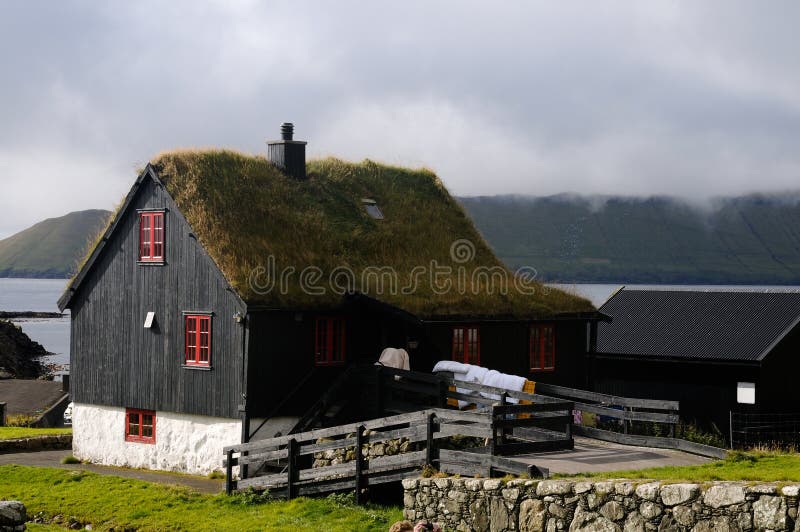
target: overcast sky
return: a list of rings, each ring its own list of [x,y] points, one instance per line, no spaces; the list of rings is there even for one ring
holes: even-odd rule
[[[358,160],[365,158],[434,169],[455,195],[512,193],[543,195],[564,192],[637,195],[668,194],[694,198],[800,188],[800,44],[797,33],[799,2],[670,1],[584,2],[272,2],[91,2],[8,0],[0,4],[0,239],[43,218],[86,208],[111,208],[128,191],[138,168],[159,151],[179,147],[223,146],[263,154],[265,139],[279,137],[279,123],[293,120],[298,138],[309,141],[310,157],[331,155]]]

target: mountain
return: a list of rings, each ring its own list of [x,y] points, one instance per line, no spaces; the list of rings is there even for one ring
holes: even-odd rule
[[[71,276],[95,235],[104,227],[111,213],[104,210],[87,210],[70,213],[61,217],[47,219],[7,238],[0,241],[0,277],[63,278]]]
[[[711,284],[800,284],[800,193],[780,195],[754,195],[716,199],[702,206],[673,198],[663,197],[638,198],[561,195],[546,197],[499,196],[459,198],[485,238],[503,261],[513,268],[528,266],[536,269],[541,280],[565,282]]]

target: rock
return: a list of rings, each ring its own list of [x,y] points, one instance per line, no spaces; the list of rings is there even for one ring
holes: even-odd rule
[[[385,445],[382,443],[378,443],[374,445],[373,444],[370,455],[373,456],[383,456],[385,453]]]
[[[682,532],[681,528],[676,522],[672,515],[666,514],[661,520],[658,527],[658,532]]]
[[[615,489],[616,493],[624,496],[628,496],[634,494],[635,486],[633,482],[620,482],[615,484]]]
[[[573,484],[572,482],[563,480],[545,480],[538,484],[536,492],[538,496],[553,495],[565,495],[571,493]]]
[[[765,495],[773,495],[777,494],[777,486],[773,484],[756,484],[751,486],[747,486],[745,489],[748,494],[752,493],[756,494]]]
[[[599,507],[605,500],[605,496],[599,494],[593,493],[589,493],[587,496],[587,504],[589,509],[593,510]]]
[[[541,500],[535,499],[524,499],[520,506],[519,515],[519,532],[544,532],[546,517],[545,505]],[[479,531],[481,529],[476,527]]]
[[[549,504],[548,509],[549,514],[555,518],[564,519],[567,515],[567,509],[554,502]]]
[[[639,511],[644,518],[648,520],[653,519],[658,516],[662,514],[662,508],[657,504],[653,502],[649,501],[644,501],[639,507]]]
[[[445,491],[446,490],[450,487],[450,479],[446,478],[435,478],[433,481],[434,485],[441,490]]]
[[[600,509],[600,513],[606,518],[612,521],[616,521],[622,519],[624,516],[624,508],[618,503],[614,501],[609,501]]]
[[[407,492],[405,494],[404,492],[403,500],[404,508],[408,509],[414,507],[416,501],[415,497],[411,494]]]
[[[27,515],[25,506],[21,501],[0,501],[0,526],[6,526],[11,527],[23,524],[27,521]]]
[[[483,485],[483,481],[479,479],[465,479],[464,484],[465,488],[471,491],[477,491],[481,489]]]
[[[694,499],[699,494],[699,485],[695,484],[670,484],[661,486],[661,499],[664,505],[669,506],[673,506],[686,503]]]
[[[487,491],[491,491],[496,490],[500,488],[502,484],[502,480],[496,479],[488,479],[483,481],[483,489]]]
[[[469,512],[473,526],[477,530],[486,530],[489,525],[489,520],[485,500],[481,498],[474,501],[469,507]]]
[[[703,497],[705,504],[713,508],[719,508],[733,505],[743,503],[746,499],[744,487],[740,485],[722,484],[718,484],[710,487],[705,493]],[[663,492],[662,497],[663,500]]]
[[[490,501],[489,520],[489,530],[493,532],[504,532],[509,526],[509,514],[503,499],[498,497],[492,497]]]
[[[609,481],[605,481],[603,482],[596,482],[594,488],[595,492],[599,495],[608,495],[614,491],[614,483]]]
[[[655,482],[650,483],[642,484],[636,487],[635,492],[637,496],[643,499],[651,501],[656,501],[658,496],[660,484],[661,483]]]
[[[796,485],[789,485],[785,486],[781,489],[781,493],[785,496],[792,497],[796,497],[800,495],[800,486]]]
[[[633,512],[628,515],[625,521],[623,529],[623,532],[646,532],[646,524],[645,520],[642,515],[637,512]]]
[[[691,526],[695,520],[695,516],[694,512],[690,507],[686,506],[677,506],[672,509],[672,514],[675,519],[677,523],[683,526]]]
[[[519,496],[520,490],[516,488],[509,488],[503,489],[501,491],[502,496],[509,502],[514,503],[518,500]]]
[[[753,525],[757,530],[765,529],[782,530],[786,528],[787,507],[783,498],[772,496],[764,495],[752,504],[753,514]]]
[[[718,516],[711,519],[698,522],[691,530],[693,532],[739,532],[739,528],[737,524],[732,524],[728,518],[724,516]]]
[[[579,506],[576,510],[575,515],[569,529],[570,532],[584,531],[585,532],[621,532],[621,528],[611,521],[603,517],[596,513],[590,512],[586,512]]]
[[[752,516],[750,512],[739,513],[739,514],[736,520],[738,525],[741,530],[752,530],[753,524]]]
[[[573,485],[573,490],[575,494],[580,494],[588,492],[592,490],[592,484],[588,482],[578,482]]]

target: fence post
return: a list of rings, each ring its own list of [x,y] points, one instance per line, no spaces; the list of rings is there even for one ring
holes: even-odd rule
[[[427,426],[426,445],[426,462],[429,466],[433,467],[433,463],[435,459],[434,446],[434,437],[433,439],[434,425],[435,413],[429,413],[426,422]]]
[[[733,432],[733,413],[730,409],[729,412],[729,423],[730,449],[732,450],[734,449]]]
[[[297,441],[293,438],[288,441],[287,448],[288,455],[287,460],[287,499],[293,499],[296,495],[296,488],[295,484],[297,476],[295,460],[297,451]]]
[[[447,401],[448,383],[444,381],[444,380],[440,378],[438,384],[438,404],[439,408],[447,408]]]
[[[498,415],[496,409],[496,407],[492,407],[491,418],[491,440],[489,446],[490,451],[490,455],[494,456],[496,454],[498,442],[497,427],[497,423],[496,423]],[[488,474],[491,476],[491,466]]]
[[[362,424],[356,428],[355,459],[355,500],[356,504],[362,504],[363,474],[363,462],[362,447],[365,428]]]
[[[501,444],[506,444],[507,440],[507,427],[504,425],[501,429],[500,440],[501,438]],[[504,406],[508,404],[508,392],[502,392],[500,396],[500,406]],[[508,416],[503,415],[502,419],[505,420]]]
[[[233,454],[233,450],[227,450],[226,453],[226,477],[225,488],[227,496],[232,494],[233,488],[232,470]]]

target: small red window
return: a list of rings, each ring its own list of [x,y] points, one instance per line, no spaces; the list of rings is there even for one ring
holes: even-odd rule
[[[473,326],[467,327],[460,326],[453,329],[452,346],[452,360],[475,365],[480,365],[480,337],[478,327]]]
[[[345,360],[346,321],[342,318],[336,318],[322,317],[316,319],[315,336],[315,363],[318,366],[335,365],[342,365]]]
[[[185,318],[185,364],[193,366],[210,366],[211,332],[211,316],[205,315],[187,315]]]
[[[132,442],[147,443],[154,444],[156,436],[156,415],[154,411],[148,410],[126,409],[125,428],[125,440]]]
[[[535,324],[531,326],[529,351],[530,355],[530,367],[531,371],[551,371],[555,369],[555,327],[551,324]]]
[[[164,212],[141,212],[139,222],[139,260],[145,262],[163,262],[164,258]]]

